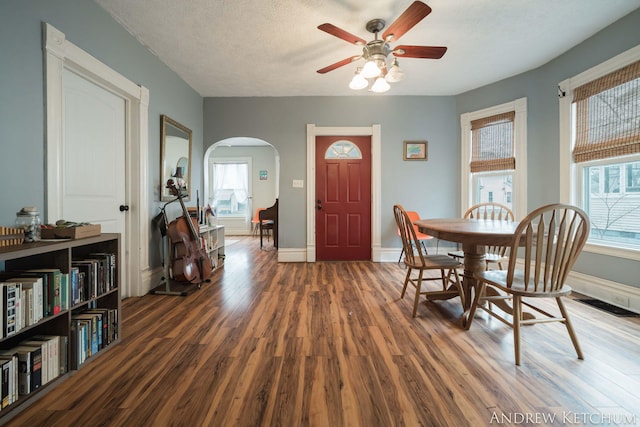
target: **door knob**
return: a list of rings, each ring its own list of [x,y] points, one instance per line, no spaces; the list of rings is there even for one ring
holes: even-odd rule
[[[316,206],[317,210],[321,210],[322,208],[322,203],[320,199],[317,200],[317,204]]]
[[[130,210],[128,205],[121,205],[120,204],[119,209],[121,212]]]

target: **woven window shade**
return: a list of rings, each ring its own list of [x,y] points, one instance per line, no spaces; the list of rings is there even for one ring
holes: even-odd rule
[[[574,90],[574,102],[576,106],[576,142],[573,152],[574,162],[584,162],[640,153],[640,60],[579,87]]]
[[[514,127],[515,111],[509,112],[471,121],[472,140],[472,158],[470,164],[470,171],[473,173],[477,172],[501,170],[511,170],[515,169],[515,160],[513,147],[514,137]]]

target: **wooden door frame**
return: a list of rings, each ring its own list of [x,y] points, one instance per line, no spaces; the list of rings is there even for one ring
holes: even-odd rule
[[[371,247],[372,261],[381,263],[381,128],[379,124],[375,124],[369,127],[319,127],[314,124],[307,124],[307,201],[306,262],[316,262],[316,232],[315,209],[316,162],[315,153],[317,136],[371,136]]]
[[[65,34],[49,24],[43,23],[43,33],[46,98],[46,186],[47,192],[45,196],[47,222],[54,222],[62,217],[62,184],[64,165],[62,160],[63,144],[63,113],[64,107],[62,74],[65,68],[122,98],[125,102],[125,175],[125,198],[122,202],[128,204],[130,208],[125,220],[125,233],[123,237],[126,254],[121,254],[122,275],[121,297],[145,295],[151,287],[151,278],[149,260],[149,244],[150,240],[148,194],[148,120],[149,89],[134,83],[67,40]]]

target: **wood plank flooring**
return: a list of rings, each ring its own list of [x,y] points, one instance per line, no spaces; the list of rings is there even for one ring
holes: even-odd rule
[[[247,237],[228,247],[226,264],[211,282],[187,297],[150,295],[123,300],[123,340],[16,416],[6,425],[15,426],[458,426],[523,425],[640,425],[640,319],[615,316],[573,300],[566,301],[586,358],[578,361],[566,331],[558,324],[531,326],[523,330],[522,367],[514,366],[512,331],[503,324],[479,312],[470,330],[465,332],[457,322],[461,312],[458,300],[420,304],[417,318],[411,319],[413,293],[399,299],[405,269],[395,263],[348,262],[276,263],[276,251],[260,251],[257,238]]]

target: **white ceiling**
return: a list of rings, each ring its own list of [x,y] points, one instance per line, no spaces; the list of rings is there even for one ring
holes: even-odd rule
[[[347,86],[359,62],[347,65],[323,75],[315,71],[361,52],[361,48],[317,29],[318,25],[327,22],[367,40],[374,38],[364,27],[373,18],[385,19],[388,26],[411,4],[410,0],[95,0],[144,45],[172,69],[203,97],[260,96],[330,96],[367,95],[367,91],[351,91]],[[639,0],[425,0],[433,11],[394,44],[448,46],[448,51],[441,60],[404,58],[399,62],[405,73],[405,80],[392,85],[389,95],[455,95],[539,67],[640,6]]]

